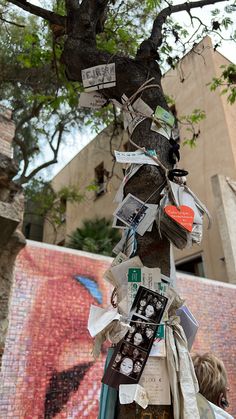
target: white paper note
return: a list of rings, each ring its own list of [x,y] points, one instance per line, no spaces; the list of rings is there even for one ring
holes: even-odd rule
[[[83,86],[84,86],[86,92],[94,91],[111,87],[116,85],[115,63],[112,63],[108,64],[104,64],[85,69],[81,71],[82,77]]]
[[[146,364],[139,383],[146,390],[149,401],[149,404],[158,405],[170,405],[171,403],[170,391],[170,387],[167,369],[166,360],[165,358],[149,357]]]
[[[140,150],[139,150],[132,152],[128,152],[114,151],[115,156],[118,163],[126,163],[145,164],[158,165],[152,158],[148,156],[143,152]]]
[[[133,402],[134,401],[138,404],[144,409],[147,407],[149,402],[145,389],[138,384],[121,384],[119,387],[119,399],[121,404],[129,404]]]
[[[139,97],[132,105],[128,104],[125,108],[123,112],[124,122],[124,128],[128,130],[131,136],[136,127],[145,119],[152,116],[153,112],[153,110]],[[126,95],[123,94],[121,100],[122,100],[122,104],[125,105],[128,99]]]
[[[84,107],[89,108],[98,109],[105,105],[107,102],[107,101],[100,93],[96,92],[91,92],[89,93],[83,92],[80,94],[79,101],[79,107]]]
[[[108,326],[113,320],[119,320],[121,317],[119,313],[118,314],[117,309],[111,309],[107,310],[97,306],[91,305],[90,310],[88,322],[88,330],[91,336],[93,337],[95,336]]]
[[[129,268],[127,276],[128,286],[127,294],[128,304],[128,309],[130,310],[136,294],[139,287],[141,285],[151,290],[159,292],[159,288],[158,285],[161,281],[161,272],[159,268],[138,267],[136,266],[133,268]]]
[[[119,300],[120,302],[126,295],[127,297],[127,283],[128,285],[127,279],[127,275],[129,267],[141,267],[143,266],[142,262],[138,256],[135,257],[123,262],[116,266],[111,267],[110,271],[114,279],[114,284],[117,288],[117,292],[120,297]]]
[[[113,276],[111,270],[112,267],[116,266],[125,261],[129,259],[128,258],[125,254],[124,255],[121,251],[114,259],[110,267],[104,274],[104,278],[109,282],[115,287],[115,284]]]
[[[171,137],[171,128],[167,125],[166,125],[162,127],[163,126],[158,127],[154,122],[151,125],[151,130],[156,132],[167,138],[169,140]]]

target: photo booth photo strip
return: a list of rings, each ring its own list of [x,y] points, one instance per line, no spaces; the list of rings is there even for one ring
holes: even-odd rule
[[[130,309],[134,300],[138,287],[141,285],[149,289],[159,292],[160,290],[159,284],[161,283],[161,272],[160,268],[137,267],[133,267],[128,269],[127,279],[128,281],[127,297],[128,309]]]
[[[130,328],[123,339],[120,342],[115,349],[112,357],[102,379],[102,382],[114,388],[118,389],[120,384],[133,384],[138,383],[148,358],[149,353],[155,336],[156,331],[161,321],[168,299],[168,298],[156,292],[142,286],[140,286],[138,290],[131,309],[130,314],[131,317]],[[138,313],[139,309],[143,304],[143,314]],[[131,329],[131,336],[128,334]]]

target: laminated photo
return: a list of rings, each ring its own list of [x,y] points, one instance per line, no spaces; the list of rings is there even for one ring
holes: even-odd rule
[[[156,206],[154,205],[147,204],[142,201],[131,194],[128,194],[113,214],[117,218],[120,220],[126,225],[135,230],[138,234],[143,235],[151,225],[155,217],[156,213]]]

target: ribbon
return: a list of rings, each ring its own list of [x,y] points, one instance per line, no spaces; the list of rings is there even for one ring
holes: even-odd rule
[[[191,358],[188,351],[187,342],[182,326],[179,323],[180,320],[178,316],[173,315],[166,323],[166,336],[167,358],[167,365],[172,395],[174,419],[190,419],[188,418],[200,419],[199,413],[197,405],[196,394],[199,390],[198,384]]]
[[[123,249],[123,253],[129,258],[136,253],[137,249],[137,241],[135,237],[135,233],[136,233],[134,228],[130,228],[125,231],[126,236],[125,241]]]

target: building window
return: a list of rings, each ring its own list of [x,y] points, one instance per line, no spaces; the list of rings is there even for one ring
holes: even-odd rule
[[[104,168],[104,164],[102,161],[95,169],[95,183],[97,187],[97,190],[95,191],[96,197],[98,197],[102,195],[106,192],[106,180],[109,174]]]
[[[28,239],[30,238],[31,227],[31,224],[30,222],[25,225],[25,229],[24,233],[27,240]]]
[[[176,269],[181,272],[187,273],[193,275],[203,277],[205,277],[205,274],[203,260],[201,255],[195,257],[187,259],[183,261],[176,262]]]

